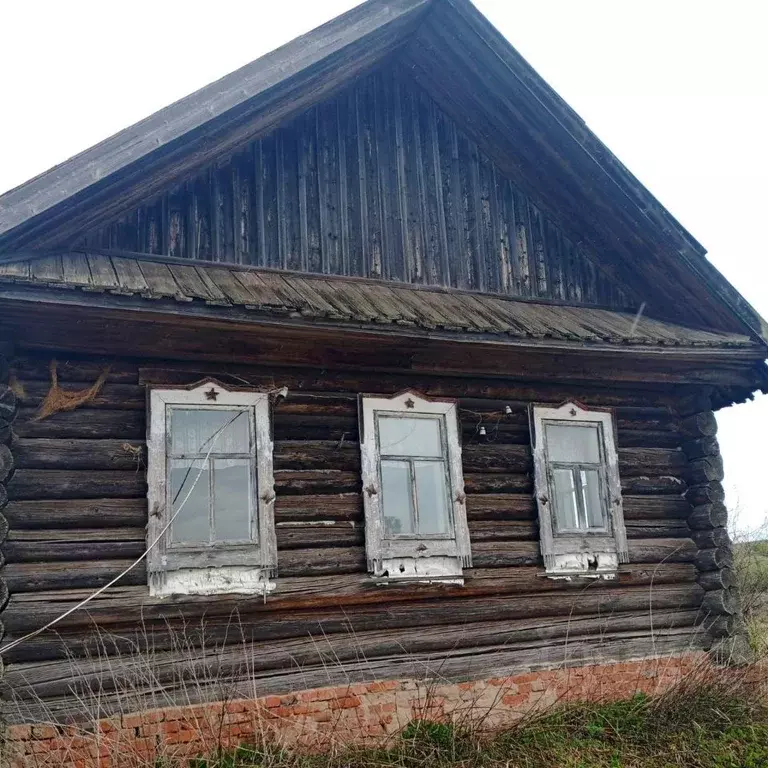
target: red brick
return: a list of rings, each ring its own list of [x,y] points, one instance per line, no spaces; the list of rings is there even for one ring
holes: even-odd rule
[[[331,701],[329,705],[331,709],[347,709],[359,707],[362,703],[360,698],[356,696],[345,696]]]
[[[367,684],[367,690],[371,693],[379,693],[397,690],[401,687],[400,681],[378,681]]]
[[[10,741],[31,739],[32,734],[32,727],[29,725],[9,725],[5,731],[5,738]]]
[[[32,727],[32,734],[33,738],[42,739],[50,739],[58,736],[58,730],[56,727],[48,725],[36,725]]]

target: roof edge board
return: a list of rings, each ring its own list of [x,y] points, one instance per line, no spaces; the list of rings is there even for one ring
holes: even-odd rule
[[[420,17],[435,0],[373,0],[359,6],[268,53],[218,80],[190,94],[0,196],[0,241],[18,227],[129,165],[144,159],[178,139],[296,76],[354,43],[407,18]]]

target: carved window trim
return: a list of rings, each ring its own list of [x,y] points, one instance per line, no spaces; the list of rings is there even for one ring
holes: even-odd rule
[[[361,437],[361,465],[366,527],[366,549],[368,569],[375,577],[393,581],[446,581],[462,583],[463,568],[471,567],[471,549],[466,512],[457,401],[430,399],[414,391],[406,391],[389,398],[372,395],[360,395],[359,402]],[[446,477],[450,535],[444,535],[386,537],[384,528],[381,487],[381,457],[379,449],[378,420],[379,414],[400,414],[404,416],[435,417],[440,420],[443,457],[447,470]]]
[[[277,550],[274,517],[273,443],[271,432],[269,394],[229,388],[211,378],[186,387],[150,389],[148,396],[148,486],[149,518],[147,530],[149,587],[152,595],[245,593],[265,594],[274,588],[273,578],[277,568]],[[192,407],[241,409],[248,417],[249,451],[253,470],[252,495],[252,536],[250,541],[202,545],[172,545],[171,540],[168,466],[171,409]]]
[[[588,408],[576,402],[567,402],[557,407],[534,404],[530,406],[531,435],[534,463],[536,499],[539,513],[540,545],[547,573],[553,575],[614,576],[619,564],[628,562],[628,551],[622,504],[614,414],[608,409]],[[598,429],[600,452],[599,472],[600,494],[606,527],[583,531],[571,530],[557,532],[554,509],[553,464],[546,445],[545,428],[549,423],[570,425],[581,424],[592,426]]]

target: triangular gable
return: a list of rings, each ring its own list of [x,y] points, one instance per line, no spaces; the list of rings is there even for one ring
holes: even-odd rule
[[[612,274],[617,284],[631,285],[638,300],[647,302],[656,314],[724,330],[748,330],[768,340],[768,326],[705,258],[703,249],[598,140],[468,0],[371,0],[363,5],[79,155],[0,198],[0,254],[70,245],[84,232],[115,217],[193,169],[271,131],[278,124],[324,100],[389,57],[400,61],[438,104],[480,144],[495,164],[600,260],[602,270]]]
[[[601,272],[597,258],[575,243],[550,215],[544,214],[428,96],[398,64],[385,66],[265,137],[246,144],[226,160],[205,167],[106,226],[97,228],[75,241],[72,247],[163,255],[194,260],[224,262],[325,274],[380,278],[396,281],[636,310],[642,304],[630,286]]]

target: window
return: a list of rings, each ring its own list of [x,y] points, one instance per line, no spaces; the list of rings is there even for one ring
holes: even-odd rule
[[[148,473],[150,515],[147,542],[158,542],[150,550],[148,558],[151,594],[249,592],[266,593],[272,586],[270,579],[276,569],[276,547],[273,517],[272,443],[269,425],[268,394],[228,390],[213,380],[185,389],[153,389],[150,394],[149,468]]]
[[[613,418],[609,410],[587,409],[575,403],[566,403],[558,408],[533,405],[531,431],[533,440],[536,494],[539,512],[541,547],[547,572],[564,575],[576,574],[597,576],[615,573],[619,562],[628,562],[627,544],[622,510],[621,493]]]
[[[364,501],[366,514],[366,544],[369,570],[377,577],[392,579],[441,580],[461,581],[462,568],[472,566],[466,515],[456,402],[429,400],[410,391],[388,398],[365,396],[361,398],[362,425],[361,446]]]

